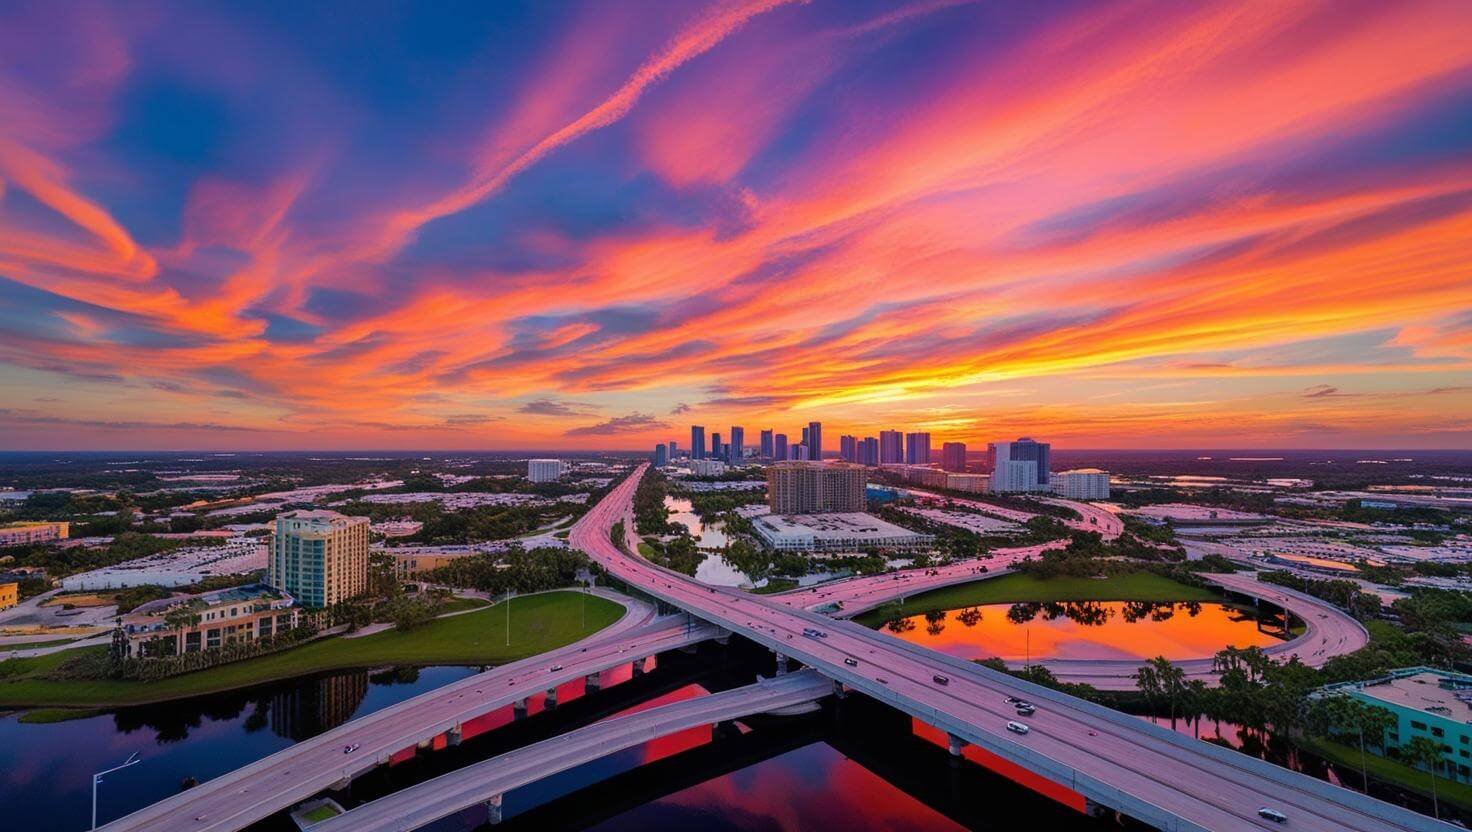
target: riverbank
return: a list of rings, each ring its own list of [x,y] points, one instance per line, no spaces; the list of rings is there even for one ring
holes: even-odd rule
[[[1370,778],[1431,798],[1430,777],[1427,771],[1412,767],[1398,761],[1367,752],[1364,756],[1365,769]],[[1329,740],[1315,737],[1298,737],[1293,741],[1305,750],[1326,760],[1341,768],[1344,777],[1358,784],[1361,762],[1360,749]],[[1472,810],[1472,785],[1455,781],[1439,775],[1436,779],[1436,796],[1442,803],[1454,805],[1465,810]]]
[[[65,651],[31,659],[15,659],[0,663],[0,707],[107,707],[146,704],[202,695],[329,670],[391,665],[497,665],[521,659],[577,641],[619,620],[625,609],[619,604],[596,595],[561,591],[514,598],[510,603],[511,632],[508,645],[505,603],[434,620],[408,632],[394,630],[353,639],[334,637],[315,641],[281,652],[153,682],[110,680],[54,680],[44,676],[83,650]]]
[[[1042,579],[1023,573],[1015,573],[941,588],[907,598],[902,604],[892,603],[860,615],[853,619],[866,626],[876,627],[893,618],[917,615],[933,610],[946,610],[1000,603],[1072,601],[1140,601],[1144,602],[1223,601],[1222,596],[1206,588],[1190,586],[1150,572],[1143,571],[1103,578],[1058,577]]]

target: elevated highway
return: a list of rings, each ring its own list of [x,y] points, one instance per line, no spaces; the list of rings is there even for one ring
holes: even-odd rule
[[[690,623],[685,616],[657,618],[651,604],[621,598],[629,609],[617,623],[582,641],[454,682],[345,724],[99,827],[112,832],[233,832],[287,808],[319,792],[341,785],[389,760],[393,755],[446,733],[455,738],[464,722],[578,679],[655,654],[696,644],[723,635],[717,626]]]
[[[509,791],[607,755],[678,731],[811,702],[833,692],[834,683],[811,669],[761,681],[753,685],[633,713],[554,737],[461,769],[391,794],[311,827],[311,832],[393,832],[416,828],[479,804],[488,804],[493,817],[497,816],[502,796]]]
[[[850,622],[838,621],[767,598],[705,585],[627,554],[612,542],[609,531],[616,521],[626,520],[626,538],[632,535],[631,500],[646,466],[642,466],[578,521],[569,542],[589,554],[613,575],[654,596],[812,667],[833,679],[945,731],[957,747],[969,742],[1075,791],[1094,804],[1114,809],[1162,829],[1209,831],[1283,828],[1258,816],[1258,807],[1272,807],[1287,814],[1292,829],[1332,831],[1437,830],[1451,827],[1417,813],[1159,727],[1145,721],[886,636]],[[1006,698],[1023,697],[1039,705],[1025,737],[1008,732],[1005,724],[1016,717]]]

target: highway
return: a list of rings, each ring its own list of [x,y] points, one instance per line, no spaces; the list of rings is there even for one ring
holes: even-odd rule
[[[811,669],[760,681],[749,686],[645,710],[611,719],[527,746],[413,786],[355,808],[339,816],[312,826],[310,832],[393,832],[417,828],[467,808],[500,798],[506,792],[602,757],[678,731],[810,702],[834,692],[834,683]]]
[[[627,611],[618,622],[579,642],[457,681],[355,720],[99,827],[110,832],[233,832],[387,762],[393,754],[455,729],[469,720],[557,686],[636,659],[693,644],[722,635],[717,628],[706,625],[691,626],[684,616],[656,618],[654,606],[619,596]]]
[[[1428,817],[1154,725],[879,633],[846,621],[838,621],[767,598],[704,584],[626,554],[610,540],[609,529],[624,520],[626,545],[634,536],[631,499],[647,464],[621,483],[574,526],[569,541],[618,577],[656,597],[800,661],[831,678],[1076,791],[1092,801],[1166,830],[1283,829],[1257,815],[1258,807],[1271,807],[1288,814],[1290,829],[1372,832],[1395,829],[1433,830],[1453,828]],[[1037,704],[1038,712],[1025,720],[1032,730],[1024,737],[1006,731],[1005,724],[1017,718],[1006,697],[1022,697]],[[809,638],[805,629],[825,634]]]
[[[767,596],[773,600],[791,607],[828,611],[833,617],[848,618],[893,600],[948,586],[1011,574],[1012,566],[1064,541],[995,551],[991,557],[965,561],[938,567],[909,569],[891,573],[851,578],[815,587]],[[1330,603],[1290,589],[1257,581],[1251,574],[1205,574],[1207,580],[1233,592],[1265,600],[1286,609],[1305,622],[1305,633],[1293,639],[1264,648],[1264,652],[1281,661],[1295,657],[1316,668],[1334,657],[1355,651],[1369,643],[1368,633],[1358,621]],[[1142,663],[1137,660],[1049,659],[1034,662],[1049,669],[1060,681],[1089,684],[1102,690],[1134,690],[1134,673]],[[1215,684],[1217,680],[1211,656],[1174,661],[1190,678]],[[833,611],[826,608],[833,604],[842,605]]]

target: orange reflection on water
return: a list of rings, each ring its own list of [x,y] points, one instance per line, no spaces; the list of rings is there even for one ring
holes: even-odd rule
[[[1227,646],[1266,646],[1280,642],[1277,636],[1259,630],[1251,613],[1238,608],[1215,603],[1070,602],[1043,604],[1000,604],[926,613],[886,623],[885,631],[911,642],[967,659],[997,656],[1009,661],[1048,659],[1146,659],[1161,655],[1174,660],[1208,657]]]

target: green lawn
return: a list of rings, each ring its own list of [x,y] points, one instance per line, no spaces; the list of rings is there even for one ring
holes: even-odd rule
[[[1430,797],[1430,783],[1428,773],[1383,756],[1368,752],[1365,756],[1365,768],[1372,779],[1395,785],[1426,796]],[[1314,737],[1302,737],[1294,740],[1305,749],[1336,764],[1347,771],[1342,774],[1348,782],[1359,785],[1360,753],[1358,748],[1332,741]],[[1472,809],[1472,785],[1463,784],[1439,775],[1436,782],[1437,796],[1441,801]]]
[[[445,603],[441,609],[440,614],[459,612],[466,610],[482,608],[491,604],[491,602],[485,599],[465,597],[456,597]]]
[[[906,598],[898,614],[902,616],[918,615],[931,610],[943,610],[998,603],[1059,601],[1219,601],[1222,597],[1207,589],[1189,586],[1146,571],[1102,579],[1066,577],[1041,579],[1025,574],[1017,573],[950,586]],[[858,616],[854,619],[870,627],[881,625],[889,616],[879,614],[877,610]]]
[[[51,680],[39,677],[78,651],[65,651],[41,657],[0,662],[0,707],[35,706],[100,707],[154,702],[209,693],[333,669],[390,665],[495,665],[528,657],[576,641],[613,623],[624,613],[621,605],[597,596],[565,591],[514,598],[510,601],[511,619],[510,647],[507,643],[506,608],[502,603],[474,612],[432,621],[409,632],[389,631],[353,639],[327,638],[271,655],[149,683],[112,680]],[[581,625],[586,602],[586,629]]]
[[[0,646],[0,652],[11,652],[64,645],[87,638],[91,638],[91,636],[73,636],[73,637],[34,642],[11,644]]]
[[[641,541],[638,545],[638,551],[641,556],[647,559],[653,558],[656,554],[656,550],[647,542]]]

